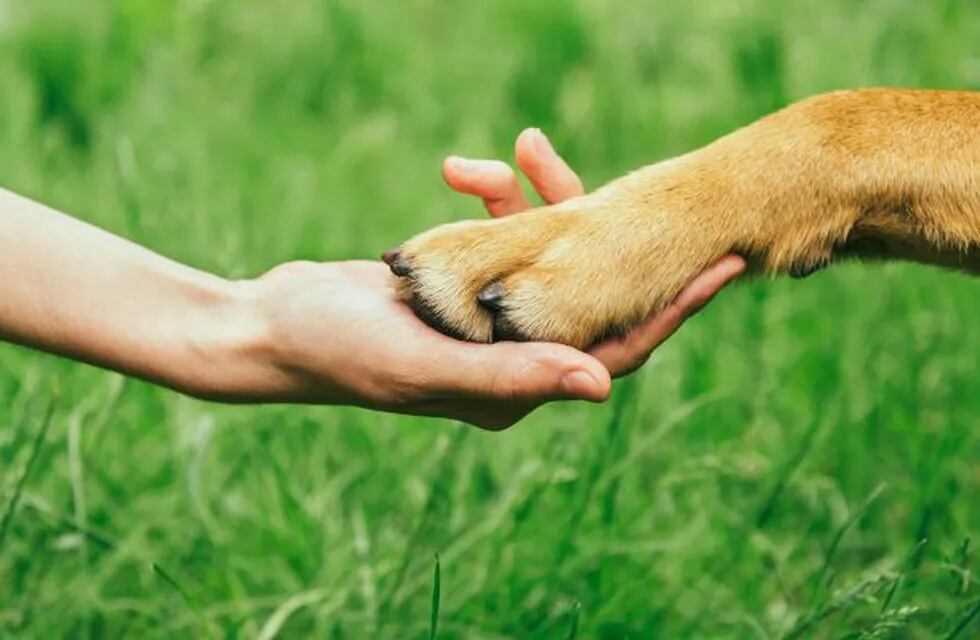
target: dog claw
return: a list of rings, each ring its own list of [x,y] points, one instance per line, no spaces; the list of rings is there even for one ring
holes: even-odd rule
[[[498,311],[501,307],[501,303],[506,292],[504,286],[499,282],[493,282],[481,291],[477,296],[477,300],[481,306],[493,311]]]
[[[390,268],[393,274],[400,277],[408,276],[411,272],[411,267],[407,260],[402,257],[400,249],[393,249],[382,254],[381,258]]]

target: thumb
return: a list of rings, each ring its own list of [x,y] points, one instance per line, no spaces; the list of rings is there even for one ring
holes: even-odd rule
[[[567,346],[548,343],[498,343],[490,345],[475,345],[464,354],[457,352],[465,361],[443,368],[452,372],[451,389],[459,394],[523,402],[541,402],[564,399],[579,399],[594,402],[603,402],[610,393],[611,381],[609,372],[596,358]]]

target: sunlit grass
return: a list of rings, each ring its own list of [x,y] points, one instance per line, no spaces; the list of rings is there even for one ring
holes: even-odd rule
[[[803,281],[751,282],[726,290],[602,407],[574,404],[549,407],[503,435],[479,433],[449,422],[340,409],[218,407],[10,346],[0,346],[0,514],[10,511],[0,542],[0,637],[241,637],[424,638],[437,626],[437,638],[895,638],[972,637],[977,627],[976,539],[980,528],[980,416],[978,283],[963,276],[910,265],[846,265]],[[832,88],[885,84],[980,88],[980,10],[973,2],[941,2],[614,2],[366,3],[302,0],[288,2],[0,2],[0,183],[70,211],[176,258],[234,277],[254,275],[282,260],[371,257],[433,223],[481,214],[478,203],[448,194],[437,168],[449,152],[508,158],[514,135],[525,126],[541,126],[593,186],[635,166],[698,146],[789,101]],[[42,414],[56,383],[61,393],[46,436],[38,440]],[[433,553],[439,553],[438,617],[434,616]]]

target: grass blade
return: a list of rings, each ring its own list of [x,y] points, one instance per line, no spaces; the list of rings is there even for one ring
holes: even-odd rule
[[[959,595],[965,595],[969,589],[970,583],[970,545],[971,541],[970,537],[966,537],[959,549],[959,557],[957,562],[959,571]]]
[[[902,569],[895,578],[889,591],[882,605],[881,610],[882,615],[889,609],[897,592],[903,581],[906,573],[909,569],[913,558],[921,551],[919,551],[928,541],[922,538],[915,546],[906,560]]]
[[[430,626],[429,640],[435,640],[437,632],[438,621],[441,591],[441,571],[439,555],[436,552],[435,559],[433,585],[431,601]]]
[[[288,599],[280,605],[266,621],[258,635],[256,640],[272,640],[278,636],[283,626],[294,613],[304,607],[310,606],[324,599],[327,594],[320,590],[315,590],[298,594]]]
[[[980,600],[978,600],[970,610],[960,621],[954,629],[946,636],[945,640],[953,640],[959,636],[980,613]]]
[[[386,587],[381,598],[384,616],[400,602],[400,591],[414,558],[417,558],[416,550],[431,532],[438,511],[444,507],[449,498],[445,488],[447,484],[446,480],[453,472],[457,452],[471,431],[461,424],[439,457],[430,481],[431,489],[413,530],[408,539],[400,565],[394,577]],[[379,638],[382,630],[384,620],[379,629]]]
[[[189,594],[164,568],[154,562],[150,564],[152,571],[177,592],[181,599],[192,613],[199,624],[205,636],[209,638],[214,638],[213,634],[208,624],[201,611]]]
[[[882,604],[879,614],[884,615],[888,610],[903,579],[904,572],[898,574],[893,581],[887,595]]]
[[[31,454],[20,477],[17,482],[11,499],[0,523],[0,548],[1,548],[11,524],[29,475],[40,454],[54,414],[54,403],[48,406],[41,426],[33,442]]]
[[[578,633],[581,608],[581,602],[576,602],[573,606],[571,614],[571,623],[568,635],[566,640],[576,640]]]
[[[802,618],[786,633],[782,636],[782,640],[795,640],[802,637],[809,637],[811,631],[826,619],[833,615],[851,608],[868,594],[873,594],[882,588],[882,585],[890,581],[884,576],[878,576],[860,581],[851,588],[843,592],[837,597],[829,602],[820,609]]]
[[[829,584],[828,575],[840,544],[848,530],[861,519],[870,507],[885,490],[887,486],[883,483],[878,485],[864,501],[859,508],[855,510],[837,530],[826,553],[824,562],[818,578],[815,582],[811,599],[811,604],[815,602],[819,592]]]
[[[810,452],[817,433],[824,424],[832,421],[826,420],[822,422],[815,420],[803,435],[794,454],[784,465],[767,497],[758,512],[755,524],[757,528],[763,528],[775,512],[775,507],[794,474],[804,461]]]

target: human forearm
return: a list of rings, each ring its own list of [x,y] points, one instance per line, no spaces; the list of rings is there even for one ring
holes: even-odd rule
[[[250,346],[258,330],[246,306],[238,303],[234,284],[159,256],[139,246],[15,194],[0,189],[0,338],[95,364],[197,394],[208,394],[215,378],[228,372],[228,361]]]

